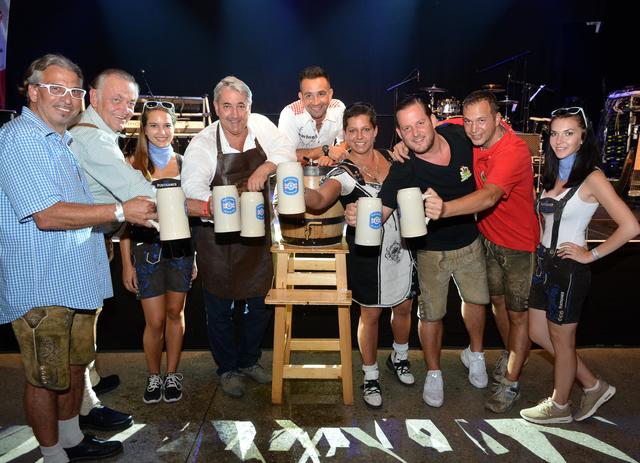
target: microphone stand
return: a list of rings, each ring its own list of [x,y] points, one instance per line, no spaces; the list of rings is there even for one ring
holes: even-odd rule
[[[140,69],[141,76],[146,88],[149,95],[151,96],[155,96],[152,91],[148,82],[146,78],[145,71],[144,69]]]
[[[400,82],[392,85],[385,90],[387,92],[393,91],[394,106],[393,111],[394,116],[397,107],[398,101],[398,89],[402,86],[414,80],[419,82],[420,78],[420,72],[418,69],[414,69],[414,70],[410,72],[409,76]],[[395,131],[393,131],[390,148],[393,147],[397,141],[397,135]]]

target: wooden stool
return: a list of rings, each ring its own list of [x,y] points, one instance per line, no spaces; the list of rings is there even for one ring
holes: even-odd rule
[[[283,404],[283,380],[292,378],[305,379],[342,379],[343,399],[345,405],[353,405],[352,362],[351,329],[350,320],[351,291],[347,289],[346,256],[348,249],[345,242],[331,247],[298,247],[285,244],[276,244],[270,249],[276,256],[275,287],[270,290],[265,300],[266,304],[275,305],[272,381],[272,404]],[[294,305],[338,306],[339,338],[292,338],[292,313]],[[340,351],[340,364],[328,365],[290,364],[291,351]],[[295,288],[302,286],[306,289]]]

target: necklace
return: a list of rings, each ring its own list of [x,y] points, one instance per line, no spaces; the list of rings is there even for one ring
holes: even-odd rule
[[[381,184],[382,182],[380,178],[379,159],[374,150],[373,152],[375,167],[375,172],[371,172],[369,168],[364,165],[357,164],[352,158],[352,160],[361,171],[377,183]]]

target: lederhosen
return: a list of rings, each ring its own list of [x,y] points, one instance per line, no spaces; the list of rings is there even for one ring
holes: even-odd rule
[[[271,218],[270,207],[265,207],[265,236],[260,238],[241,238],[238,233],[214,233],[214,225],[208,223],[201,227],[196,234],[196,248],[199,256],[198,265],[204,288],[208,292],[220,298],[231,299],[242,299],[265,296],[271,287],[273,276],[273,266],[270,249],[272,243],[270,225]],[[248,177],[268,159],[256,138],[255,148],[239,153],[222,153],[220,128],[218,124],[216,135],[217,163],[215,176],[210,186],[235,185],[238,189],[239,194],[246,190]],[[265,206],[269,205],[268,187],[263,190]]]
[[[538,196],[536,203],[536,210],[542,222],[542,213],[553,214],[553,226],[550,247],[546,248],[540,243],[537,248],[536,255],[537,266],[532,279],[532,288],[529,303],[530,307],[546,309],[548,319],[558,324],[577,323],[579,318],[591,277],[589,266],[568,258],[560,258],[557,254],[557,249],[560,225],[563,212],[567,203],[579,189],[579,185],[572,187],[559,201],[552,198],[542,198],[542,191]]]

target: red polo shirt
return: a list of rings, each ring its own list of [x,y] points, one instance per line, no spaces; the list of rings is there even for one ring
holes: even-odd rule
[[[489,149],[474,147],[474,175],[477,189],[481,189],[486,182],[502,188],[504,194],[497,204],[490,208],[477,214],[478,227],[483,236],[494,243],[510,249],[533,252],[539,241],[539,227],[534,208],[533,175],[531,156],[527,145],[507,126],[503,125],[506,131],[502,138]]]

